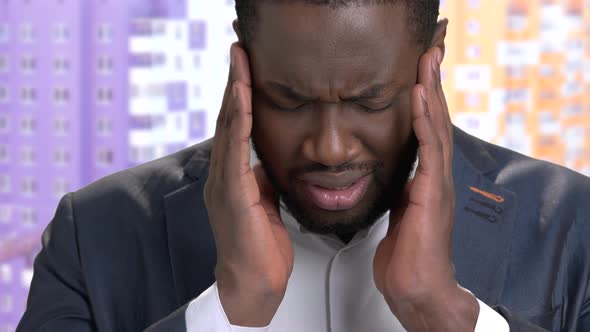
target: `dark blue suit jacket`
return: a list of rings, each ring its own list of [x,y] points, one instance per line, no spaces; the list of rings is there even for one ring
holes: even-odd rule
[[[36,259],[27,308],[17,331],[186,331],[184,315],[186,305],[214,282],[215,246],[203,200],[203,187],[207,178],[211,145],[208,141],[162,159],[112,175],[63,198],[52,221],[42,237],[43,249]],[[512,331],[590,331],[590,179],[565,168],[532,159],[482,141],[455,129],[454,176],[457,196],[456,221],[453,237],[453,257],[459,282],[483,301],[497,309],[509,322]]]

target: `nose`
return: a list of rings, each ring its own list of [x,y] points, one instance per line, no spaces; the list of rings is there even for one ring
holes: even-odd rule
[[[335,167],[354,160],[358,157],[361,152],[361,142],[354,134],[352,128],[354,124],[348,123],[339,108],[334,106],[314,110],[317,114],[317,118],[314,120],[309,132],[303,143],[303,154],[308,160],[330,167]]]

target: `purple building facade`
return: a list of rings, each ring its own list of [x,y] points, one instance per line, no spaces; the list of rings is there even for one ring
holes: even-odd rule
[[[52,0],[48,1],[14,0],[0,2],[0,332],[14,331],[24,309],[32,272],[33,259],[40,248],[41,233],[53,216],[59,199],[65,194],[106,175],[128,167],[127,93],[128,81],[128,44],[129,9],[119,2],[95,0],[88,1]]]
[[[227,76],[229,44],[236,39],[230,27],[234,17],[233,0],[218,2],[178,0],[127,0],[123,1],[99,0],[78,1],[66,0],[0,0],[0,332],[13,332],[23,313],[33,270],[33,261],[41,246],[41,234],[54,215],[56,206],[62,196],[109,174],[174,152],[211,136]]]
[[[81,82],[80,47],[80,7],[78,2],[52,1],[3,1],[2,22],[6,31],[3,43],[4,56],[8,65],[2,79],[6,91],[4,101],[0,106],[0,112],[6,117],[7,153],[10,170],[2,176],[7,184],[1,203],[5,212],[0,234],[1,256],[12,256],[7,264],[0,264],[0,331],[12,331],[24,306],[30,280],[32,259],[39,245],[39,234],[53,215],[57,199],[72,188],[79,186],[82,180],[78,165],[81,157],[79,137],[81,117],[79,86]],[[48,17],[47,12],[56,13]]]

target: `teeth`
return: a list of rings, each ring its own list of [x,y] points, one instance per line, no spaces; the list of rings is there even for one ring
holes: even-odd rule
[[[347,189],[354,185],[356,183],[354,183],[348,186],[343,187],[329,188],[318,186],[321,188],[327,190],[338,191]]]

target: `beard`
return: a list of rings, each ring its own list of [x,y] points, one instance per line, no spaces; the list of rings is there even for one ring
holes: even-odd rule
[[[350,170],[369,170],[373,179],[372,189],[367,192],[358,206],[348,211],[333,212],[329,211],[319,211],[303,203],[292,190],[289,190],[279,183],[278,178],[271,168],[266,155],[262,151],[253,136],[252,145],[261,165],[287,211],[295,218],[299,224],[312,233],[321,234],[349,235],[372,226],[388,211],[400,208],[402,196],[417,159],[418,151],[418,141],[413,131],[410,138],[403,148],[397,159],[396,165],[391,176],[387,180],[382,162],[355,164],[348,164],[332,167],[316,164],[290,174],[288,179],[295,179],[298,173],[314,171],[325,171],[338,172]]]

